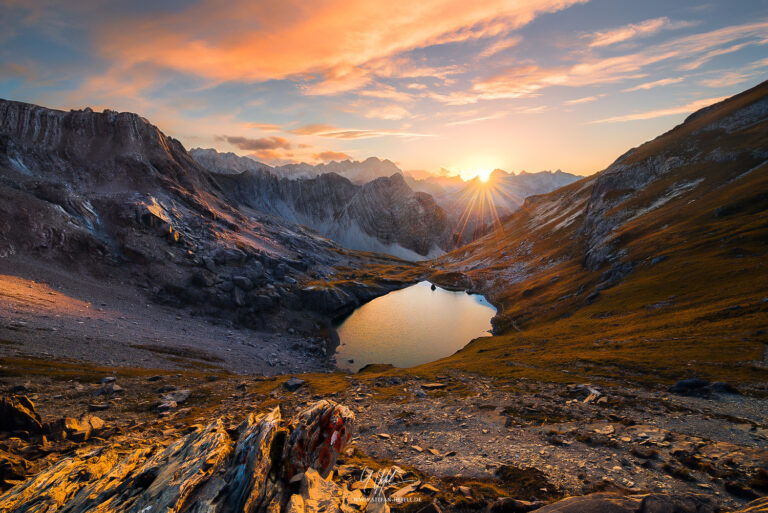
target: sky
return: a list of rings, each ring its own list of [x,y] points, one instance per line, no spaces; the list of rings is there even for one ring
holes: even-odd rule
[[[466,178],[498,168],[516,172],[560,169],[584,175],[600,171],[627,150],[679,124],[689,113],[768,79],[768,0],[693,1],[621,0],[384,0],[254,0],[146,1],[87,0],[51,1],[0,0],[0,98],[29,102],[55,108],[107,108],[138,113],[189,148],[206,146],[250,156],[271,164],[379,157],[392,160],[405,170],[460,173]]]

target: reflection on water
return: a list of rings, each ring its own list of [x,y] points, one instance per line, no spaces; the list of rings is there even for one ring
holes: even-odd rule
[[[409,367],[436,360],[451,355],[475,338],[486,335],[491,328],[490,320],[497,312],[482,296],[448,291],[438,288],[431,290],[431,283],[424,281],[410,287],[393,292],[370,301],[356,310],[337,327],[340,341],[336,356],[337,366],[355,372],[368,363],[387,363],[399,367]]]

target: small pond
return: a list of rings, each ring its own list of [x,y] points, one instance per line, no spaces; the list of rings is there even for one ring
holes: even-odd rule
[[[490,321],[497,311],[483,296],[445,290],[438,287],[433,290],[431,283],[424,281],[403,289],[391,292],[362,305],[336,327],[340,341],[336,355],[337,367],[355,372],[369,363],[391,364],[397,367],[412,367],[451,355],[475,338],[488,335],[491,329]]]

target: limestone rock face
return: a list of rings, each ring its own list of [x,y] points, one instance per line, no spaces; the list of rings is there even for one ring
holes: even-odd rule
[[[78,453],[57,462],[39,474],[7,491],[0,499],[0,511],[29,512],[125,512],[134,513],[154,511],[175,512],[281,512],[286,503],[297,512],[321,510],[306,506],[326,504],[328,512],[361,510],[363,506],[351,506],[350,493],[322,478],[331,471],[339,453],[351,437],[355,417],[347,408],[329,401],[320,401],[297,415],[285,428],[278,409],[256,415],[252,413],[237,429],[237,441],[233,442],[219,419],[163,447],[152,442],[124,453],[107,447]],[[294,499],[289,492],[287,475],[303,475],[302,494]]]

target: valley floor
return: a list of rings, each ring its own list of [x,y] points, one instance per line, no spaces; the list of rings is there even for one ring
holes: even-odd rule
[[[226,370],[239,373],[266,375],[324,370],[328,365],[322,357],[323,341],[286,333],[269,333],[239,328],[226,320],[217,321],[197,316],[189,309],[166,307],[148,299],[147,291],[125,281],[101,280],[37,263],[31,263],[5,258],[0,273],[0,355],[6,357],[27,356],[45,358],[82,360],[97,365],[154,368],[196,368],[213,371]]]

